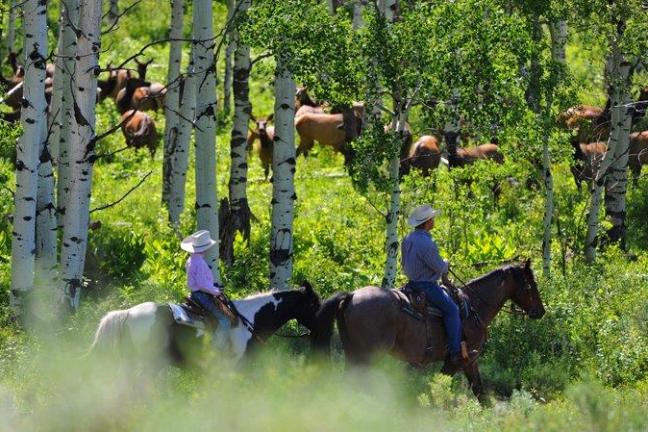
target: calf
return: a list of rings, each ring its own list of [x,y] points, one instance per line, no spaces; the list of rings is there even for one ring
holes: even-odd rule
[[[439,141],[435,136],[425,135],[419,138],[410,148],[406,158],[401,161],[400,174],[402,176],[408,174],[412,168],[420,169],[425,177],[429,176],[430,172],[438,167],[441,157]]]
[[[258,148],[259,157],[264,170],[265,179],[268,178],[270,168],[272,165],[273,156],[274,128],[273,126],[268,126],[268,123],[274,119],[272,114],[264,119],[250,118],[256,123],[256,130],[250,131],[247,143],[249,152],[253,149],[254,144],[257,139],[259,139],[260,144]]]
[[[122,114],[127,111],[139,107],[134,103],[133,98],[134,94],[139,91],[143,87],[149,87],[151,84],[139,78],[129,78],[124,87],[119,92],[115,100],[118,111]]]
[[[121,117],[122,124],[121,127],[128,147],[139,148],[145,147],[148,149],[152,159],[155,154],[158,145],[159,139],[154,120],[144,112],[130,110],[123,113]]]
[[[166,86],[161,83],[155,82],[148,85],[148,86],[139,88],[132,96],[132,105],[139,110],[148,111],[156,111],[164,107],[164,99],[166,91]],[[147,70],[153,59],[146,62],[140,62],[139,60],[135,59],[137,66],[138,76],[142,81],[146,81]]]

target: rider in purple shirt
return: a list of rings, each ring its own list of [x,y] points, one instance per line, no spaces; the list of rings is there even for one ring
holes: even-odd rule
[[[229,319],[218,307],[215,302],[215,297],[222,294],[222,288],[218,284],[214,282],[212,271],[209,267],[203,256],[210,248],[217,244],[210,236],[209,232],[205,230],[201,230],[184,239],[181,244],[181,248],[191,254],[186,263],[187,282],[188,286],[191,291],[191,299],[200,305],[218,320],[218,329],[216,333],[214,342],[216,346],[225,349],[227,344],[228,336],[231,325]]]
[[[438,285],[438,280],[447,274],[449,267],[448,261],[443,259],[440,255],[438,246],[432,238],[430,231],[434,226],[434,218],[440,212],[427,205],[423,205],[416,208],[408,219],[408,224],[416,228],[403,240],[401,247],[403,271],[409,280],[408,284],[411,288],[424,292],[429,303],[440,309],[443,313],[444,325],[448,342],[449,357],[443,369],[444,372],[452,374],[460,367],[467,365],[471,361],[462,358],[460,344],[462,332],[458,307],[447,292]]]

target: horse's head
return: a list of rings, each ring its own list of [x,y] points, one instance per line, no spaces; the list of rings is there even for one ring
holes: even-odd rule
[[[515,289],[511,296],[511,300],[518,306],[528,314],[531,319],[539,319],[546,313],[540,296],[533,272],[530,266],[530,260],[528,259],[518,266],[512,267],[512,274],[515,281]]]
[[[296,309],[296,318],[297,322],[312,331],[315,327],[316,321],[316,316],[321,304],[319,296],[313,289],[310,283],[304,280],[301,287],[297,290],[298,294],[298,299],[299,305]]]

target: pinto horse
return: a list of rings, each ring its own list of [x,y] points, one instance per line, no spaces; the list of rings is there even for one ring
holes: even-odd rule
[[[195,353],[202,345],[204,331],[199,329],[176,323],[170,305],[145,302],[128,309],[108,312],[100,321],[90,352],[109,352],[123,358],[128,354],[137,359],[149,358],[158,362],[168,360],[178,364],[191,363],[195,358]],[[309,283],[305,282],[303,287],[293,290],[263,293],[232,301],[239,315],[238,325],[232,326],[229,332],[233,361],[237,362],[249,351],[272,335],[289,320],[295,319],[310,330],[314,329],[316,314],[320,306],[320,299]]]
[[[394,290],[386,290],[376,287],[368,286],[349,293],[339,293],[326,301],[318,312],[317,325],[311,340],[313,347],[323,354],[329,353],[334,321],[336,318],[347,364],[366,365],[381,354],[386,353],[417,366],[436,361],[443,361],[448,354],[442,318],[433,317],[428,324],[403,311],[401,299]],[[487,328],[504,305],[510,299],[533,319],[540,319],[545,313],[529,260],[519,265],[502,267],[469,282],[464,290],[478,318],[463,320],[463,330],[469,350],[481,351],[487,337]],[[481,380],[476,360],[463,370],[476,397],[483,402]]]

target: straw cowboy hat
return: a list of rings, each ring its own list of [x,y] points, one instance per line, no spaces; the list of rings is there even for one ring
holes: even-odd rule
[[[429,204],[425,204],[417,207],[412,211],[407,221],[408,225],[415,227],[420,225],[436,216],[440,214],[440,210],[432,208]]]
[[[201,230],[192,234],[184,239],[181,243],[181,249],[193,253],[198,253],[203,252],[209,249],[213,246],[218,243],[210,237],[209,231],[205,230]]]

